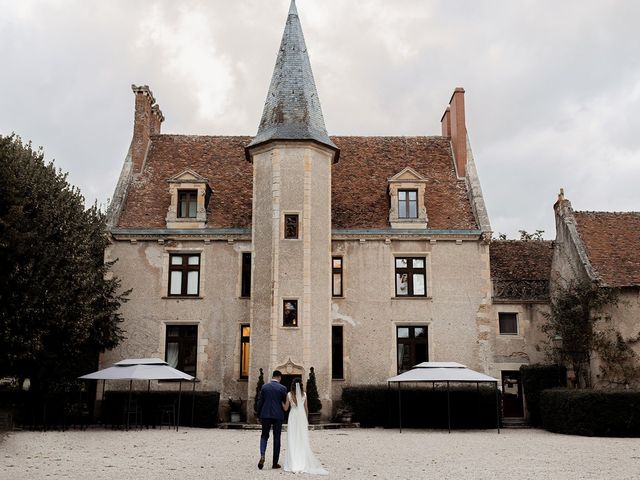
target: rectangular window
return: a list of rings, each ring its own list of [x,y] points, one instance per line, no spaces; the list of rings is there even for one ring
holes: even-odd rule
[[[170,366],[190,375],[196,376],[197,353],[197,339],[198,325],[166,325],[166,337],[165,360]]]
[[[288,327],[294,327],[298,326],[298,300],[283,300],[283,326]]]
[[[418,211],[417,213],[418,205],[417,200],[418,190],[398,190],[398,218],[418,218]]]
[[[284,217],[285,226],[284,224],[284,239],[299,239],[299,216],[296,214],[286,214]]]
[[[251,329],[249,325],[241,325],[241,352],[240,375],[240,379],[247,379],[249,374],[250,347],[250,331]]]
[[[499,330],[501,335],[518,335],[518,327],[517,314],[513,313],[499,312]]]
[[[425,257],[395,257],[395,264],[396,290],[396,296],[400,297],[405,296],[411,297],[426,296],[426,270],[425,266],[426,262]]]
[[[200,259],[200,254],[170,254],[169,277],[169,296],[199,296]]]
[[[332,257],[332,296],[337,297],[343,296],[343,261],[342,257]]]
[[[332,328],[332,379],[344,379],[343,352],[343,327],[334,325]]]
[[[178,218],[196,218],[197,214],[197,190],[178,190],[178,205],[177,214]]]
[[[428,361],[427,334],[427,326],[397,326],[397,368],[399,373],[409,370],[419,363]]]
[[[242,252],[242,261],[241,284],[241,297],[251,297],[251,252]]]

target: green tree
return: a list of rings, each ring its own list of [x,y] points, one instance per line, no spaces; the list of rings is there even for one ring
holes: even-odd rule
[[[104,249],[109,243],[105,214],[95,205],[86,210],[81,192],[67,182],[67,175],[55,168],[53,162],[46,163],[41,149],[33,150],[30,144],[23,144],[18,136],[0,136],[0,163],[2,170],[0,177],[0,376],[14,376],[20,379],[30,378],[32,388],[46,390],[54,385],[69,381],[96,367],[97,353],[116,346],[122,338],[120,308],[130,292],[121,292],[120,281],[109,272],[112,263],[104,263]]]
[[[315,413],[319,412],[322,408],[322,404],[319,396],[315,376],[314,367],[311,367],[310,370],[309,377],[306,384],[306,391],[308,406],[309,413]]]
[[[606,322],[611,320],[609,316],[604,314],[605,307],[617,305],[619,296],[618,289],[601,287],[593,282],[573,280],[557,287],[551,298],[549,312],[545,314],[547,321],[541,328],[547,335],[551,342],[560,341],[561,345],[555,348],[560,358],[556,358],[573,369],[575,376],[575,384],[579,387],[591,387],[589,368],[591,353],[598,350],[599,342],[599,332],[595,325],[599,322]]]

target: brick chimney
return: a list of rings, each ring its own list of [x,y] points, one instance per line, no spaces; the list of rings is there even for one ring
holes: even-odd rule
[[[465,118],[464,93],[464,89],[459,87],[454,90],[448,106],[441,119],[442,129],[442,135],[451,138],[451,142],[456,165],[457,173],[459,177],[464,177],[466,172],[467,156],[467,132]]]
[[[150,135],[160,134],[161,128],[161,124],[164,120],[162,113],[154,98],[152,93],[148,86],[140,86],[132,85],[132,90],[135,96],[135,105],[134,128],[131,149],[133,173],[138,173],[141,171],[150,141]]]

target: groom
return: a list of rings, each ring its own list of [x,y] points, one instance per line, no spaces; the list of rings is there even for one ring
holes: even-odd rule
[[[259,470],[263,468],[265,460],[265,454],[271,428],[273,428],[273,461],[272,468],[275,469],[281,468],[278,463],[280,450],[282,425],[284,418],[284,412],[282,404],[286,400],[287,390],[280,382],[282,376],[279,370],[273,371],[271,382],[262,386],[259,396],[257,406],[258,419],[262,425],[262,431],[260,445],[260,459],[258,465]]]

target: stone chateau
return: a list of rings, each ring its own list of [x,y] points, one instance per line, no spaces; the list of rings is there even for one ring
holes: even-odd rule
[[[574,214],[566,199],[556,204],[560,250],[550,242],[491,242],[491,228],[467,134],[464,90],[456,87],[441,118],[441,134],[421,137],[332,137],[327,133],[296,6],[292,1],[256,137],[171,135],[160,132],[164,117],[149,87],[134,85],[135,115],[133,138],[108,214],[112,243],[105,253],[105,260],[118,260],[113,269],[125,288],[133,288],[131,300],[123,306],[127,340],[101,357],[101,368],[124,358],[158,357],[199,379],[196,389],[221,391],[221,417],[225,418],[226,398],[242,399],[244,405],[252,405],[259,371],[283,370],[286,382],[314,367],[326,419],[345,385],[378,384],[422,361],[456,361],[502,380],[505,393],[505,415],[524,415],[518,369],[521,365],[541,361],[545,355],[535,347],[546,340],[539,330],[547,303],[553,264],[582,273],[627,286],[635,303],[631,324],[638,319],[639,234],[630,241],[629,252],[636,262],[625,272],[601,270],[601,262],[607,263],[606,243],[589,243],[602,230],[592,222],[609,221],[600,214]],[[640,231],[639,214],[630,214],[636,232]],[[622,223],[626,216],[607,213]],[[164,382],[160,389],[178,388]]]

